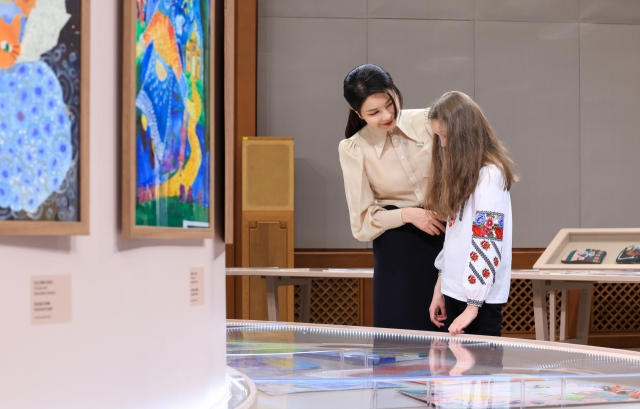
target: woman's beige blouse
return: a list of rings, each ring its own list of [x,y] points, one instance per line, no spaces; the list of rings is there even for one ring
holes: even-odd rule
[[[427,176],[431,158],[432,132],[427,119],[428,109],[402,110],[396,128],[388,133],[374,128],[368,125],[350,138],[342,141],[339,146],[340,161],[343,172],[346,196],[349,210],[352,233],[358,241],[370,241],[381,235],[384,231],[402,226],[401,209],[387,210],[383,206],[393,205],[399,208],[423,206],[427,187]]]

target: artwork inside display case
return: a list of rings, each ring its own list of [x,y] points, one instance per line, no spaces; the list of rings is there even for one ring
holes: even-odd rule
[[[616,259],[616,263],[621,264],[640,264],[640,245],[634,244],[636,245],[630,245],[626,247],[621,251]]]
[[[570,270],[622,270],[637,271],[640,260],[640,246],[633,243],[640,243],[640,229],[636,228],[575,228],[571,229],[561,229],[534,265],[534,268],[542,270],[566,270],[570,264]]]
[[[426,332],[283,323],[229,322],[227,329],[227,364],[248,376],[260,391],[259,402],[266,407],[299,408],[397,408],[420,407],[455,408],[540,408],[565,407],[588,408],[635,407],[640,405],[640,353],[599,348],[493,337],[453,336]]]
[[[212,115],[211,37],[212,27],[210,0],[167,1],[155,0],[138,0],[125,3],[123,123],[123,234],[127,237],[212,238],[212,205],[211,201],[212,161],[211,127]]]
[[[89,2],[78,0],[1,0],[0,5],[0,234],[27,235],[56,235],[89,234],[88,145]]]

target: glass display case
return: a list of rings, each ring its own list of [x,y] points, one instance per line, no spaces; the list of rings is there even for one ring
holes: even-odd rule
[[[258,408],[416,408],[425,407],[448,408],[526,408],[533,407],[640,408],[640,353],[628,351],[539,341],[466,335],[453,337],[442,333],[303,324],[240,321],[227,321],[227,365],[248,376],[258,389]]]

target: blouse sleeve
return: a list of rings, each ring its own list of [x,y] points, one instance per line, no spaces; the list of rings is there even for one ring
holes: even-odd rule
[[[364,156],[360,147],[353,140],[345,139],[339,144],[339,156],[343,173],[346,197],[349,211],[352,234],[358,241],[370,241],[381,235],[386,230],[395,228],[404,224],[401,218],[401,209],[387,210],[377,205],[375,201],[373,192],[369,183],[364,165]]]
[[[498,268],[502,260],[503,240],[503,232],[505,228],[505,214],[509,203],[507,199],[509,194],[504,188],[504,182],[500,172],[483,172],[474,194],[473,208],[469,209],[473,213],[471,241],[467,258],[467,263],[463,277],[463,285],[468,305],[481,307],[486,299],[491,288],[495,282]]]

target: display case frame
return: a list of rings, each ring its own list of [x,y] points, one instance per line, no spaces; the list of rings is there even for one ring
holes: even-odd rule
[[[619,253],[626,247],[633,244],[640,244],[640,228],[576,228],[574,229],[561,229],[534,265],[534,269],[545,270],[589,270],[600,271],[607,270],[630,271],[640,271],[640,264],[617,264],[615,260]],[[560,260],[567,252],[582,248],[593,248],[608,251],[601,264],[575,264],[561,263]]]
[[[467,408],[505,407],[509,408],[550,407],[609,408],[634,407],[640,403],[640,352],[530,340],[469,335],[452,336],[445,333],[375,328],[293,323],[227,320],[227,363],[252,379],[258,390],[258,407],[306,408],[406,408],[410,407]]]

